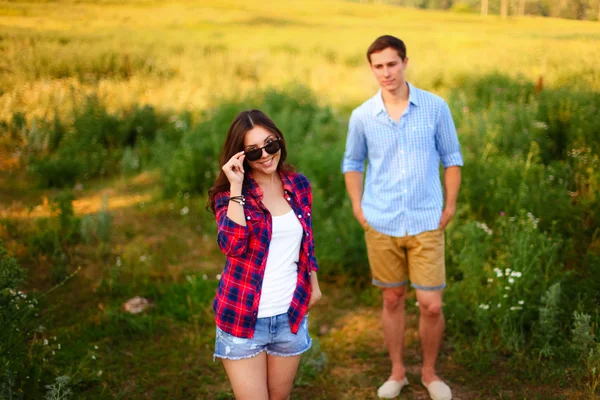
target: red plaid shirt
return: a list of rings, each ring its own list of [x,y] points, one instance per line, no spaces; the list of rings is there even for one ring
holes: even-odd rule
[[[264,274],[272,232],[272,217],[262,203],[263,193],[249,173],[244,181],[242,192],[245,198],[244,212],[247,226],[242,226],[232,221],[227,215],[230,192],[221,192],[215,196],[216,219],[218,230],[218,245],[227,257],[224,269],[213,304],[216,324],[220,329],[234,336],[244,338],[252,338],[254,334]],[[305,176],[295,173],[280,173],[283,184],[284,195],[297,217],[303,229],[303,233],[298,265],[297,285],[288,312],[291,330],[295,335],[306,313],[311,295],[310,275],[312,271],[318,270],[314,252],[311,209],[312,205],[312,193],[309,181]]]

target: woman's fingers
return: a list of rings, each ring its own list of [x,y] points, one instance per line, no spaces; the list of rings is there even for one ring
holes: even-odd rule
[[[223,165],[222,169],[225,173],[229,180],[234,179],[237,181],[239,179],[243,179],[244,172],[243,160],[244,162],[245,156],[244,151],[240,151],[232,156],[227,163]]]
[[[244,171],[243,164],[243,162],[238,159],[235,159],[234,162],[235,164],[243,174]]]

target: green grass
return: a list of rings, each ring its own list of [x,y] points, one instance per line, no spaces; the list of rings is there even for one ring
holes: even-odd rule
[[[7,330],[11,340],[17,338],[24,352],[1,359],[22,365],[16,382],[28,398],[40,398],[57,376],[68,375],[76,398],[205,398],[232,399],[232,393],[221,364],[211,362],[214,333],[211,302],[224,259],[216,247],[214,222],[205,209],[206,191],[219,167],[215,164],[228,125],[238,110],[258,106],[270,115],[286,135],[290,161],[311,180],[314,192],[315,238],[325,299],[311,314],[310,328],[316,346],[304,359],[297,378],[293,399],[370,399],[390,371],[378,319],[382,299],[370,285],[361,228],[354,222],[340,171],[348,113],[377,89],[366,64],[364,49],[380,33],[397,34],[408,43],[410,82],[444,96],[452,108],[466,161],[457,216],[447,232],[448,289],[445,296],[447,334],[440,360],[440,374],[451,382],[456,397],[478,399],[577,398],[594,396],[596,356],[586,356],[573,340],[574,312],[589,314],[589,323],[577,330],[590,343],[599,340],[597,304],[599,300],[600,233],[595,216],[600,214],[599,74],[595,64],[600,57],[598,23],[535,18],[483,19],[476,16],[332,1],[250,2],[216,0],[198,3],[139,0],[125,2],[0,2],[0,238],[28,274],[26,286],[8,282],[35,297],[60,284],[41,299],[39,316],[21,323],[35,335],[27,339]],[[407,335],[408,399],[422,399],[427,394],[418,384],[420,355],[415,299],[409,298]],[[135,295],[150,299],[151,307],[141,315],[128,315],[121,305]],[[541,75],[544,89],[535,88]]]

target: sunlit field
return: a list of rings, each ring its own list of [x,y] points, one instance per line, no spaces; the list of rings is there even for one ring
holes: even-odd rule
[[[447,288],[445,294],[446,334],[439,360],[439,375],[449,382],[457,399],[595,399],[600,389],[600,87],[600,23],[528,17],[505,19],[346,1],[179,1],[0,1],[0,399],[65,399],[107,399],[234,399],[223,366],[211,360],[215,333],[211,304],[225,260],[217,248],[214,218],[206,209],[206,194],[218,171],[217,161],[230,120],[241,110],[258,107],[272,117],[287,138],[289,162],[309,178],[314,192],[313,225],[324,299],[309,315],[313,349],[303,357],[291,399],[376,399],[376,388],[387,379],[389,364],[379,323],[380,292],[371,287],[362,229],[354,220],[340,170],[349,113],[378,90],[364,55],[369,44],[382,33],[401,37],[408,46],[410,83],[446,98],[457,126],[465,162],[457,213],[446,233]],[[419,383],[421,357],[418,336],[418,308],[412,293],[407,301],[406,364],[410,384],[402,393],[402,399],[428,399],[426,391]],[[145,309],[136,314],[133,302]]]
[[[521,75],[532,81],[541,75],[550,87],[600,88],[597,61],[600,57],[600,27],[597,23],[539,18],[481,18],[475,15],[420,11],[389,6],[311,0],[305,1],[215,1],[187,2],[135,1],[120,5],[115,2],[2,2],[0,11],[1,41],[0,118],[7,119],[17,110],[42,117],[50,111],[71,107],[74,95],[91,90],[107,98],[110,106],[116,108],[135,103],[152,104],[162,110],[200,110],[214,107],[220,99],[236,99],[268,87],[282,88],[298,83],[308,86],[322,103],[346,109],[360,103],[375,87],[365,63],[365,51],[374,38],[383,33],[395,34],[407,43],[410,66],[410,78],[421,87],[439,91],[460,85],[465,77],[480,76],[491,71],[499,71],[512,77]]]

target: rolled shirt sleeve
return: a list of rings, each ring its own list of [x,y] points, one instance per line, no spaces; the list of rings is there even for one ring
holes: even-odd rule
[[[364,172],[364,166],[367,155],[367,148],[365,132],[362,122],[358,116],[353,112],[350,118],[346,143],[344,158],[342,164],[342,173],[353,171],[360,172]]]
[[[216,218],[218,231],[218,235],[217,239],[219,247],[224,254],[231,257],[243,255],[247,247],[249,233],[248,226],[242,226],[230,219],[227,215],[230,194],[227,192],[222,192],[217,195],[215,199]]]
[[[442,101],[441,109],[437,124],[435,137],[436,145],[443,167],[446,168],[454,166],[463,166],[463,160],[456,130],[449,108],[446,102]]]

